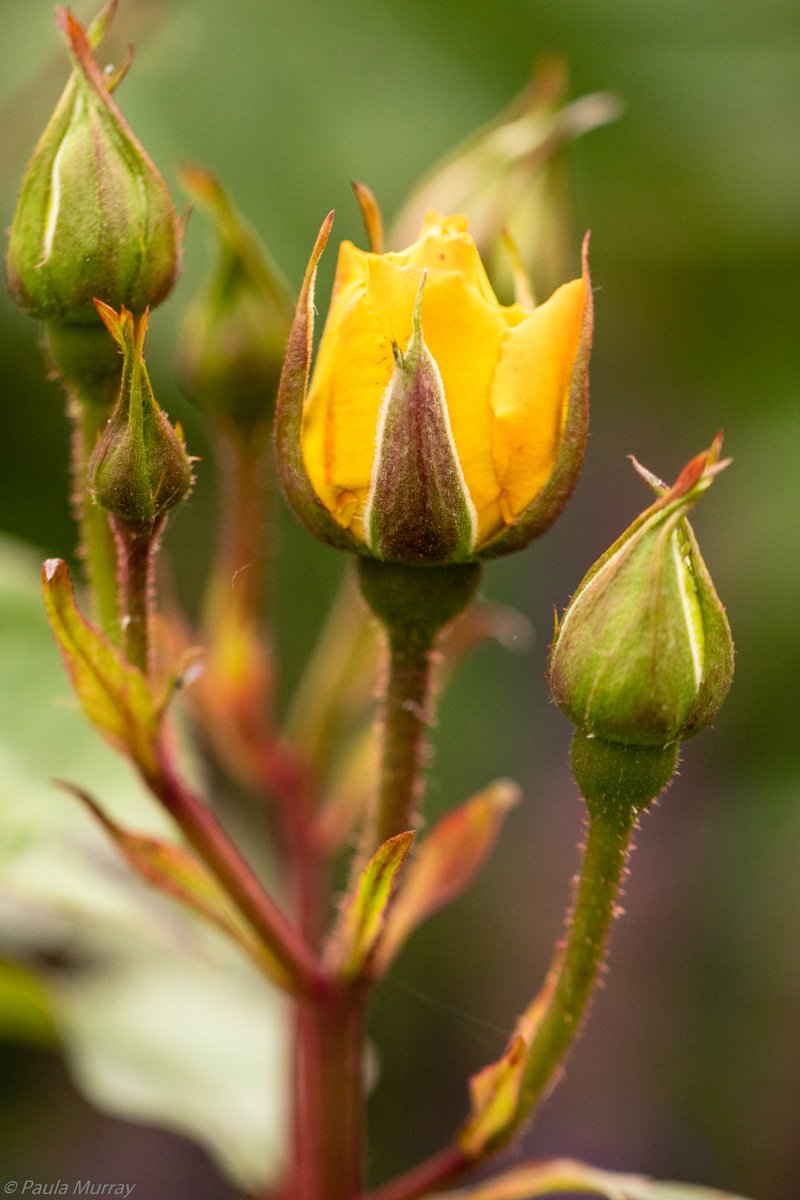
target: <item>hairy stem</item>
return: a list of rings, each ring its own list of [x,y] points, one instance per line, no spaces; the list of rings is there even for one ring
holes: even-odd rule
[[[456,1144],[373,1192],[371,1200],[411,1200],[443,1190],[503,1148],[558,1078],[559,1069],[580,1028],[602,964],[637,815],[636,809],[626,804],[601,809],[590,805],[587,836],[574,903],[568,919],[566,934],[554,952],[521,1081],[518,1103],[513,1120],[475,1153]]]
[[[121,367],[116,346],[98,321],[98,326],[74,327],[48,327],[45,352],[53,372],[66,391],[68,413],[73,427],[72,448],[72,496],[73,510],[79,526],[79,553],[83,559],[94,606],[104,632],[117,642],[120,632],[117,584],[117,560],[115,539],[105,510],[95,504],[88,488],[87,464],[110,415],[120,387]]]
[[[363,596],[382,624],[387,635],[389,656],[387,685],[383,705],[383,741],[378,801],[366,848],[370,854],[387,839],[413,826],[416,805],[421,801],[425,727],[429,719],[431,655],[438,633],[464,609],[473,597],[480,579],[480,567],[474,563],[441,567],[415,567],[362,558],[359,563],[359,580]]]
[[[555,1079],[561,1062],[578,1033],[603,960],[623,874],[630,850],[636,812],[627,806],[610,819],[607,811],[589,811],[587,834],[576,895],[564,944],[555,951],[552,969],[555,981],[549,1001],[537,1026],[527,1059],[520,1091],[518,1122],[530,1113]]]
[[[127,661],[138,668],[147,676],[150,668],[150,622],[153,604],[154,586],[153,576],[155,556],[166,521],[164,517],[153,525],[132,527],[112,517],[111,524],[116,538],[119,564],[120,618],[122,649]]]

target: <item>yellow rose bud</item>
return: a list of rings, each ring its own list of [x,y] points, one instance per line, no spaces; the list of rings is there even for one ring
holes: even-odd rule
[[[314,274],[327,229],[315,249],[298,306],[279,396],[277,437],[280,468],[290,503],[317,536],[365,555],[412,563],[458,561],[497,555],[521,548],[553,521],[574,486],[582,460],[588,424],[588,363],[592,323],[591,289],[585,260],[583,277],[566,284],[533,312],[520,305],[502,306],[494,294],[464,217],[429,213],[417,242],[402,252],[367,253],[346,242],[341,247],[332,302],[309,388]],[[419,508],[440,512],[458,481],[456,503],[470,514],[469,537],[432,537],[430,557],[422,544],[392,553],[376,535],[375,480],[387,476],[380,463],[406,454],[403,483],[409,526],[419,523]],[[422,420],[400,419],[400,396],[410,405],[423,398],[431,414],[435,391],[444,408],[433,424],[439,431],[440,468],[425,472],[420,465],[433,460],[425,447],[407,445]],[[424,275],[421,309],[415,322],[415,305]],[[393,417],[388,432],[386,418],[390,394]],[[449,446],[455,459],[451,469],[445,465]],[[386,443],[390,431],[397,440],[393,448]],[[437,477],[443,490],[434,497]]]

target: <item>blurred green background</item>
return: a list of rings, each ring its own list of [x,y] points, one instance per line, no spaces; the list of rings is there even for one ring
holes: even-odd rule
[[[694,525],[735,633],[737,656],[735,687],[713,730],[686,747],[683,768],[667,797],[643,822],[608,976],[565,1079],[524,1139],[527,1155],[571,1155],[608,1167],[708,1183],[761,1200],[790,1200],[800,1194],[800,738],[800,557],[798,550],[800,175],[800,41],[795,0],[620,0],[616,3],[458,0],[228,0],[123,0],[108,57],[135,40],[139,55],[119,98],[125,114],[176,190],[175,164],[193,160],[221,174],[296,286],[322,215],[337,207],[336,234],[363,240],[349,182],[367,180],[390,214],[429,164],[511,100],[544,50],[567,55],[573,95],[608,88],[623,100],[625,115],[571,148],[576,252],[583,229],[591,228],[597,324],[592,373],[592,430],[586,467],[575,498],[553,532],[523,555],[488,567],[485,594],[521,607],[536,630],[533,645],[520,654],[486,646],[464,670],[442,705],[429,784],[432,816],[502,773],[521,780],[526,793],[489,868],[469,896],[417,934],[374,1005],[373,1033],[382,1069],[372,1102],[374,1175],[381,1179],[441,1146],[465,1111],[465,1076],[500,1051],[507,1032],[545,967],[577,862],[582,813],[565,764],[570,730],[548,701],[543,673],[554,605],[563,605],[584,571],[648,499],[624,457],[630,453],[668,479],[722,427],[734,464],[699,507]],[[7,1041],[2,1076],[0,1171],[29,1174],[44,1161],[52,1179],[77,1168],[143,1181],[136,1194],[151,1199],[231,1195],[188,1143],[101,1118],[75,1097],[56,1056]],[[49,554],[69,555],[74,539],[67,506],[67,432],[59,390],[43,378],[36,327],[0,297],[1,413],[0,527]],[[22,170],[66,76],[48,0],[0,0],[0,208],[7,226]],[[190,605],[207,556],[214,501],[213,467],[199,416],[176,391],[171,364],[175,327],[204,263],[204,230],[191,222],[181,286],[152,323],[150,369],[163,407],[185,423],[190,448],[202,456],[195,495],[167,537],[180,586]],[[281,654],[287,695],[343,567],[340,559],[283,518],[276,561]],[[318,289],[322,310],[331,278],[332,254]]]

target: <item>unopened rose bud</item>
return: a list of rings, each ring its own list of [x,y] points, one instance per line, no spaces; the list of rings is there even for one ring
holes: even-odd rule
[[[501,294],[512,294],[511,264],[502,230],[508,230],[527,271],[532,273],[541,295],[563,278],[573,256],[574,224],[565,147],[591,130],[614,120],[620,113],[620,103],[609,93],[596,93],[569,100],[566,62],[558,55],[545,55],[538,61],[532,81],[498,116],[479,128],[434,165],[413,189],[391,227],[388,240],[392,245],[403,245],[413,238],[426,211],[463,212],[469,216],[471,231],[495,289]]]
[[[163,178],[123,118],[110,92],[116,81],[104,75],[93,56],[88,36],[69,10],[57,8],[57,22],[66,37],[74,71],[27,168],[11,229],[7,262],[8,285],[18,305],[34,317],[60,326],[95,324],[98,317],[92,299],[99,296],[118,309],[124,306],[138,314],[162,301],[173,286],[179,263],[179,235],[175,209]]]
[[[133,528],[151,527],[188,494],[192,483],[191,464],[180,432],[173,427],[155,400],[143,356],[143,347],[147,326],[147,313],[136,326],[132,313],[123,308],[119,314],[108,306],[97,302],[100,315],[123,354],[122,380],[118,402],[89,463],[88,472],[93,498],[123,524]]]
[[[577,590],[559,626],[551,654],[549,677],[554,701],[586,737],[631,746],[662,748],[692,736],[712,722],[729,689],[733,668],[733,646],[725,612],[712,583],[686,515],[726,462],[719,462],[720,438],[709,449],[692,460],[669,490],[643,471],[660,496],[590,570]]]
[[[463,217],[429,214],[417,241],[401,253],[365,253],[349,243],[342,244],[330,310],[310,382],[314,274],[328,228],[324,227],[308,270],[290,339],[279,394],[276,430],[279,470],[289,502],[306,525],[322,539],[365,556],[408,564],[461,562],[501,555],[524,547],[556,518],[576,482],[585,446],[588,417],[588,363],[592,323],[591,289],[585,261],[583,278],[567,283],[535,311],[498,303]]]
[[[188,393],[215,416],[245,433],[261,422],[271,422],[282,363],[294,308],[286,282],[256,235],[212,175],[193,166],[181,172],[183,185],[196,204],[211,218],[218,247],[217,263],[210,279],[190,307],[184,320],[179,357],[180,375]]]

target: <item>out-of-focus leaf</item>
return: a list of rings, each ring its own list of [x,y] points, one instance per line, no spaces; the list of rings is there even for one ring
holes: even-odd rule
[[[283,1148],[286,1125],[283,1082],[287,1075],[285,1023],[287,1014],[274,989],[268,988],[240,956],[228,955],[203,961],[176,948],[141,943],[123,946],[109,943],[102,949],[106,970],[93,969],[88,976],[57,979],[52,987],[61,1032],[72,1072],[82,1091],[101,1108],[119,1116],[159,1124],[198,1139],[210,1149],[233,1179],[250,1192],[259,1192],[275,1168]]]
[[[288,988],[289,982],[283,968],[253,936],[239,917],[237,911],[222,888],[205,867],[186,849],[164,840],[126,831],[109,818],[85,790],[74,784],[64,783],[63,787],[82,802],[111,837],[132,869],[150,885],[175,899],[203,917],[238,944],[279,987]]]
[[[427,836],[407,869],[406,876],[388,915],[377,955],[379,970],[384,971],[412,931],[434,912],[456,898],[474,879],[494,845],[506,814],[519,799],[519,788],[510,781],[500,779],[442,818]]]
[[[55,1039],[55,1028],[50,1001],[41,979],[32,971],[19,964],[0,959],[0,1038],[6,1040],[32,1042],[36,1044],[51,1044]]]
[[[472,1189],[449,1193],[442,1200],[529,1200],[565,1192],[574,1192],[603,1197],[607,1200],[744,1200],[744,1198],[710,1188],[680,1183],[660,1182],[636,1175],[608,1172],[573,1160],[560,1159],[536,1162],[516,1168]]]
[[[33,990],[27,1028],[16,1015],[5,1037],[34,1037],[42,1011],[35,1012],[45,992],[53,1021],[79,1086],[95,1104],[123,1116],[178,1129],[205,1146],[241,1189],[260,1191],[277,1171],[284,1130],[284,1054],[288,1039],[288,1014],[284,1004],[245,957],[195,915],[143,885],[127,868],[105,834],[50,781],[53,775],[75,777],[92,793],[105,796],[112,820],[159,840],[175,837],[173,822],[146,792],[127,763],[93,732],[69,689],[45,615],[38,584],[39,560],[22,546],[0,539],[0,955],[30,972]],[[38,962],[63,962],[68,971],[35,966]],[[13,987],[16,1000],[25,1001],[25,987]]]
[[[369,970],[371,958],[381,935],[396,876],[415,837],[414,831],[408,831],[396,835],[383,843],[364,868],[353,893],[345,903],[339,924],[331,940],[331,951],[344,978],[352,979]]]
[[[141,671],[125,662],[111,642],[88,623],[78,610],[68,569],[61,559],[48,559],[42,570],[42,584],[48,616],[76,693],[87,718],[116,748],[128,753],[146,774],[155,772],[157,739],[160,713],[152,697],[147,681]]]

